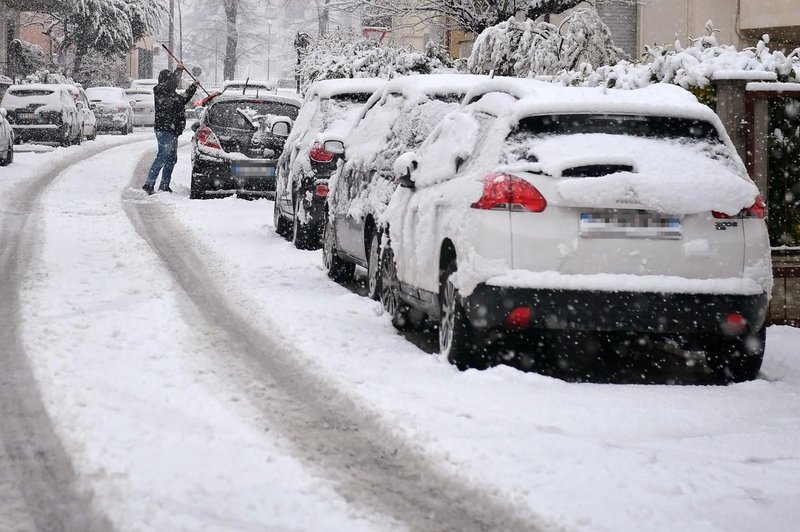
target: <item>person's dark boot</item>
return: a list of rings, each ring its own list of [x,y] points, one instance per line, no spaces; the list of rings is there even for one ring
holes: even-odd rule
[[[172,189],[168,186],[158,189],[160,190],[158,191],[164,192],[173,193]]]
[[[154,193],[154,189],[153,185],[147,184],[147,183],[143,185],[142,188],[148,195],[152,195]]]

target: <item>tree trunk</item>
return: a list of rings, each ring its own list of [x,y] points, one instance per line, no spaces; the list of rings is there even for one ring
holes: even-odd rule
[[[223,76],[225,80],[234,79],[237,59],[236,55],[238,43],[237,21],[238,9],[240,0],[224,0],[224,7],[227,24],[227,34],[225,55],[224,62]]]
[[[318,14],[319,32],[319,36],[323,36],[327,34],[330,16],[329,7],[330,0],[318,0],[317,3]]]

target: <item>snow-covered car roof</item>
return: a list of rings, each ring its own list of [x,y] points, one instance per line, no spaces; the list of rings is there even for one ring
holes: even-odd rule
[[[318,96],[322,99],[328,99],[337,95],[355,93],[371,94],[378,90],[387,84],[387,80],[380,78],[349,78],[347,79],[338,79],[324,80],[316,82],[309,88],[306,98],[309,99]]]
[[[222,87],[222,91],[230,87],[235,88],[241,88],[245,86],[250,87],[258,87],[271,89],[275,87],[275,82],[271,81],[263,80],[252,80],[241,79],[237,80],[227,80],[223,82]]]
[[[154,86],[158,84],[158,80],[153,78],[147,78],[145,79],[137,79],[132,81],[130,88],[149,87]]]
[[[490,79],[488,76],[468,74],[421,74],[415,75],[398,77],[391,80],[385,85],[384,93],[399,93],[408,96],[415,94],[464,94],[477,84]]]
[[[270,92],[260,92],[257,98],[254,94],[243,94],[230,93],[232,94],[221,93],[212,100],[212,103],[223,101],[241,100],[245,101],[254,100],[272,101],[275,102],[291,104],[299,107],[303,103],[299,98],[288,95],[281,95]]]
[[[544,81],[527,78],[497,77],[485,79],[471,87],[465,96],[463,105],[467,105],[475,101],[485,94],[496,92],[508,94],[518,100],[529,96],[533,96],[548,90],[556,90],[563,87]]]
[[[95,101],[123,101],[127,103],[128,99],[124,90],[118,87],[103,86],[99,87],[92,87],[85,90],[88,98]]]
[[[527,96],[512,104],[511,111],[515,118],[547,113],[618,113],[642,115],[666,116],[702,119],[717,125],[720,123],[716,114],[707,106],[700,103],[693,94],[678,86],[669,84],[654,84],[647,87],[633,90],[578,87],[552,87],[536,91],[535,95]]]

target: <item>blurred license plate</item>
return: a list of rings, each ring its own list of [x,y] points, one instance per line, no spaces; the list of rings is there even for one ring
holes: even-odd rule
[[[24,112],[18,111],[16,116],[20,119],[31,120],[34,118],[34,113],[30,112]]]
[[[232,164],[232,173],[234,177],[275,177],[275,162],[268,163],[263,161],[256,162],[241,161],[237,161]]]
[[[676,215],[637,211],[609,210],[607,211],[583,212],[580,216],[580,236],[588,238],[641,238],[680,239],[682,232],[680,218]]]

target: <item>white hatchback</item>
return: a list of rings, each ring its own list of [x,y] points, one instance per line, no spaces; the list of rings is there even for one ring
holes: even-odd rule
[[[394,166],[401,183],[385,214],[391,233],[384,241],[381,296],[396,325],[407,325],[409,312],[423,313],[439,322],[440,348],[459,367],[480,367],[491,363],[497,341],[514,337],[534,348],[545,334],[591,333],[618,334],[668,341],[690,351],[703,351],[714,374],[724,383],[756,378],[764,353],[765,323],[772,278],[764,204],[716,115],[682,88],[659,85],[632,91],[548,87],[521,99],[492,91],[447,117],[430,135],[417,153],[403,154]]]

